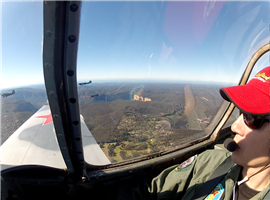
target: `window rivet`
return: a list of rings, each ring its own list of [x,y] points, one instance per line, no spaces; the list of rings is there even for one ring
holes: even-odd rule
[[[76,12],[78,9],[78,5],[77,4],[73,4],[70,6],[70,10],[73,12]]]
[[[51,30],[47,30],[46,32],[46,36],[49,37],[51,37],[53,33],[52,32]]]
[[[54,91],[49,91],[49,95],[54,95]]]
[[[51,64],[49,63],[45,63],[45,68],[50,68],[51,66]]]
[[[76,36],[72,35],[71,34],[68,38],[68,40],[70,43],[74,43],[76,40]]]
[[[52,3],[49,1],[45,1],[46,6],[47,5],[50,5]]]

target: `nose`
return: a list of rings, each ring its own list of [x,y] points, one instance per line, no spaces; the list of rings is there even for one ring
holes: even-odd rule
[[[231,126],[231,128],[232,132],[233,132],[241,136],[244,136],[244,129],[243,131],[244,126],[243,125],[244,123],[242,113],[234,122]]]

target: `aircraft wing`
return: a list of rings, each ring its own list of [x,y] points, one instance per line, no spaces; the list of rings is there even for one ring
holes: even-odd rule
[[[84,154],[84,158],[87,163],[94,165],[103,165],[112,164],[99,146],[91,133],[87,127],[81,114],[81,129],[82,133]]]
[[[56,137],[53,123],[49,106],[50,105],[46,104],[40,109],[31,117],[20,127],[4,142],[0,148],[1,156],[1,163],[2,167],[7,168],[10,166],[25,165],[41,165],[53,167],[58,168],[66,168],[66,166],[59,147]],[[106,165],[111,163],[103,152],[90,132],[87,127],[82,117],[81,118],[81,126],[85,159],[86,162],[93,165]]]

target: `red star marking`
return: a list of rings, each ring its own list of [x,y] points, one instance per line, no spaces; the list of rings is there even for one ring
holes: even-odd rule
[[[45,125],[53,122],[52,117],[52,116],[50,113],[49,115],[39,116],[35,117],[38,118],[44,118],[47,120],[42,124]]]
[[[219,194],[219,193],[218,189],[214,189],[212,193],[215,197],[217,194]]]

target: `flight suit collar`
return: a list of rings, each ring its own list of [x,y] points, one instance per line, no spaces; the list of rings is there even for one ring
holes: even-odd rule
[[[270,189],[270,185],[268,185],[265,189],[256,195],[252,198],[249,200],[258,200],[269,199],[270,195],[269,191]]]
[[[235,165],[231,170],[225,177],[225,196],[223,200],[230,200],[232,195],[232,193],[234,189],[234,185],[235,185],[242,170],[242,167],[238,165]],[[251,200],[263,200],[267,195],[267,197],[270,196],[269,189],[270,191],[270,185],[268,185],[265,189],[250,199]]]
[[[240,173],[242,169],[242,167],[238,165],[235,165],[225,177],[225,195],[224,200],[230,200],[231,198],[234,187],[235,184],[238,179]]]

